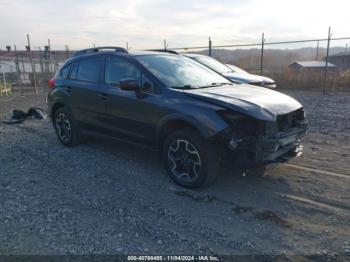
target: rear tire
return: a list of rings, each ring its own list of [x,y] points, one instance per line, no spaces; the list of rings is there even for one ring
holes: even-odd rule
[[[215,181],[219,174],[220,166],[220,152],[216,146],[210,142],[202,138],[200,134],[193,129],[189,128],[185,128],[173,132],[166,138],[163,144],[162,157],[167,171],[174,182],[184,187],[191,188],[195,188],[209,186]]]
[[[58,138],[61,143],[66,146],[73,146],[77,145],[81,143],[81,134],[79,129],[77,125],[69,111],[66,108],[62,107],[58,109],[54,112],[53,119],[53,124]]]

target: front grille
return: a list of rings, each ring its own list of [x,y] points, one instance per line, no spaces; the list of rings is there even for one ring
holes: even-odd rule
[[[280,132],[287,131],[291,129],[299,127],[301,122],[304,120],[304,111],[302,107],[301,109],[299,109],[290,113],[284,115],[280,115],[277,117],[277,121],[278,127]]]

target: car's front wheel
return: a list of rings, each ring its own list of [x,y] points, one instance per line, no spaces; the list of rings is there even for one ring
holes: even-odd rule
[[[53,124],[57,135],[60,141],[63,145],[69,146],[73,146],[79,144],[81,140],[80,137],[80,132],[77,126],[68,110],[63,107],[56,110],[53,116]]]
[[[178,130],[170,134],[166,139],[163,145],[163,158],[166,169],[173,180],[179,185],[190,188],[197,188],[203,186],[207,186],[214,182],[219,173],[220,161],[220,157],[217,148],[208,141],[204,140],[199,133],[189,127],[184,129]]]

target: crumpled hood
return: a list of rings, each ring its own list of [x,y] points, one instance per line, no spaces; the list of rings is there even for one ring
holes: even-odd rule
[[[206,88],[200,89],[184,90],[184,94],[198,99],[207,101],[212,103],[253,117],[261,120],[270,121],[275,121],[277,116],[280,115],[286,114],[301,108],[302,106],[299,102],[292,98],[279,92],[273,90],[246,84],[239,85],[227,85],[216,87]]]
[[[236,81],[242,83],[255,83],[262,82],[269,83],[273,83],[275,82],[271,79],[267,77],[252,74],[248,74],[233,72],[228,72],[230,73],[226,73],[223,75],[233,81]]]

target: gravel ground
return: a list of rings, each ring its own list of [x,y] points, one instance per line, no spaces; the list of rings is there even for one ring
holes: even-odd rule
[[[333,94],[323,95],[319,93],[300,91],[292,91],[284,91],[284,93],[288,94],[295,98],[302,103],[306,111],[308,119],[310,123],[310,132],[314,132],[328,134],[335,133],[341,131],[349,132],[350,128],[350,94],[348,93]]]
[[[340,132],[348,132],[350,129],[350,93],[343,93],[323,95],[320,93],[304,91],[299,91],[285,90],[287,91],[281,91],[295,98],[302,103],[306,111],[307,117],[310,123],[310,132],[329,134]],[[14,99],[12,98],[0,97],[0,117],[2,117],[8,112],[14,109],[28,110],[29,107],[34,106],[46,108],[45,101],[45,92],[42,92],[38,95],[31,93],[28,94],[24,97],[18,96]]]
[[[163,169],[156,154],[126,145],[101,139],[91,139],[85,144],[72,148],[66,148],[59,143],[51,126],[50,120],[27,120],[23,124],[10,126],[0,124],[0,195],[2,205],[0,211],[0,254],[38,254],[42,255],[65,254],[180,254],[230,255],[281,254],[293,260],[293,256],[324,255],[330,258],[345,259],[344,255],[350,255],[350,191],[350,141],[349,129],[350,95],[336,95],[322,96],[314,94],[288,91],[287,93],[298,98],[305,106],[310,122],[310,133],[304,143],[305,154],[289,163],[268,166],[264,172],[252,171],[245,173],[238,173],[226,170],[215,185],[204,190],[185,190],[173,184]],[[30,106],[44,106],[43,96],[28,96],[5,103],[0,101],[0,113],[15,108],[26,109]]]

